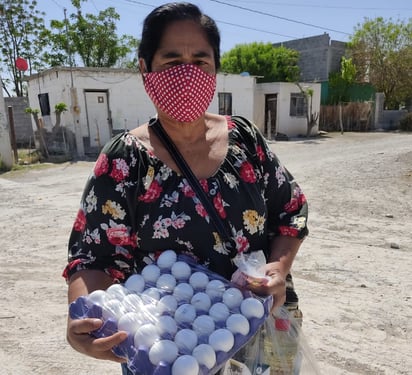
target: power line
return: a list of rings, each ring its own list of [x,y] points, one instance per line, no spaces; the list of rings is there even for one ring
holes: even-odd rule
[[[259,29],[245,26],[243,25],[232,23],[227,22],[215,19],[216,22],[221,24],[225,24],[241,28],[260,32],[289,38],[297,38],[294,36],[292,36],[273,32]],[[155,8],[155,6],[144,2],[133,0],[124,0],[122,1],[136,5],[140,5],[147,6],[153,8]]]
[[[218,23],[229,25],[246,29],[260,32],[264,33],[271,34],[284,37],[291,38],[297,38],[296,36],[292,36],[268,31],[263,30],[249,27],[237,24],[227,22],[218,20],[215,21]]]
[[[268,16],[274,18],[280,19],[285,21],[299,24],[311,27],[338,33],[346,35],[350,35],[352,34],[348,33],[341,31],[324,27],[304,22],[295,20],[289,18],[278,16],[277,16],[273,14],[244,7],[227,3],[222,1],[214,0],[210,0],[210,1],[218,3],[239,9],[262,15]]]
[[[303,4],[295,3],[296,4],[290,3],[280,3],[269,1],[259,1],[241,0],[237,0],[236,3],[260,4],[266,4],[276,6],[301,7],[299,8],[317,8],[338,9],[357,10],[361,10],[384,11],[411,11],[412,8],[396,8],[374,7],[361,7],[330,5],[315,4],[311,4],[301,3]]]
[[[62,9],[64,9],[64,6],[60,5],[56,0],[52,0],[53,3]]]

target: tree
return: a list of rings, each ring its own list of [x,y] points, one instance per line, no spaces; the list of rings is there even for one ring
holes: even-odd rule
[[[298,87],[300,91],[304,96],[305,100],[306,115],[307,127],[306,137],[309,137],[312,131],[312,130],[316,125],[319,118],[319,113],[317,112],[313,112],[313,101],[314,89],[310,87],[302,87],[300,83],[299,82],[295,82],[295,83]]]
[[[298,80],[299,74],[298,62],[299,54],[297,51],[281,47],[274,48],[271,43],[261,43],[256,42],[248,44],[240,44],[236,46],[231,50],[223,54],[221,61],[221,71],[228,73],[239,74],[243,72],[247,72],[252,75],[259,76],[258,82],[293,82]]]
[[[18,57],[24,58],[28,63],[28,73],[31,74],[39,69],[43,64],[41,52],[45,45],[44,39],[42,38],[44,27],[43,13],[36,9],[37,5],[37,0],[3,0],[0,5],[0,29],[1,51],[1,70],[8,73],[9,78],[1,82],[3,87],[8,95],[11,96],[6,84],[9,84],[12,86],[16,96],[24,96],[24,91],[23,72],[16,68],[16,61]]]
[[[342,57],[341,64],[341,68],[339,72],[331,73],[329,76],[329,86],[332,92],[330,100],[331,104],[335,104],[346,101],[349,101],[349,95],[348,91],[350,87],[356,80],[357,70],[351,58]]]
[[[349,45],[354,64],[356,65],[358,72],[358,79],[362,82],[369,82],[380,92],[384,92],[386,107],[390,109],[396,109],[403,103],[412,97],[412,74],[411,70],[412,62],[412,18],[407,22],[386,20],[381,17],[374,19],[365,19],[364,23],[358,25],[350,41]]]
[[[46,55],[51,66],[62,65],[76,65],[72,58],[78,56],[85,67],[110,67],[115,66],[118,61],[126,57],[138,43],[136,39],[131,36],[123,36],[119,37],[116,33],[117,28],[116,23],[120,18],[112,6],[102,11],[97,15],[87,13],[83,14],[80,4],[86,0],[72,0],[72,4],[76,9],[76,13],[71,14],[69,18],[62,21],[56,20],[51,20],[51,26],[52,30],[47,33],[52,42],[52,47]]]

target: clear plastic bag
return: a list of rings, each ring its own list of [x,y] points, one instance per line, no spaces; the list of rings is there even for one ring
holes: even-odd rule
[[[220,375],[299,375],[316,375],[320,373],[313,355],[302,331],[302,312],[295,306],[288,307],[284,305],[268,315],[264,323],[257,332],[240,351],[235,354],[233,358],[228,361]],[[263,283],[267,282],[263,269],[266,261],[263,252],[259,251],[248,255],[239,254],[234,261],[238,268],[231,280],[239,285],[245,286],[249,283]]]
[[[271,314],[266,320],[264,324],[246,346],[235,355],[233,359],[238,362],[242,363],[252,375],[319,375],[320,373],[317,364],[309,347],[304,337],[300,324],[285,307],[280,307],[275,314]],[[234,372],[225,371],[223,375],[229,375]],[[247,372],[241,372],[241,374],[247,374]]]

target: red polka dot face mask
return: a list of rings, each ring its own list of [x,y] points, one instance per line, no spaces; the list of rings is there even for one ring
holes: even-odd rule
[[[212,75],[205,72],[195,65],[191,64],[180,64],[159,72],[150,72],[144,74],[144,83],[145,89],[152,101],[159,109],[167,114],[174,119],[180,122],[190,122],[195,120],[201,116],[206,110],[210,104],[213,98],[216,86],[216,75]]]

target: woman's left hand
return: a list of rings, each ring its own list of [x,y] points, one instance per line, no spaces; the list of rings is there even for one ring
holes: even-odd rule
[[[272,294],[273,300],[272,310],[283,305],[286,299],[286,276],[279,270],[277,266],[277,262],[273,262],[265,265],[264,271],[265,271],[266,278],[261,278],[257,279],[248,277],[247,288],[257,295],[267,296]]]

